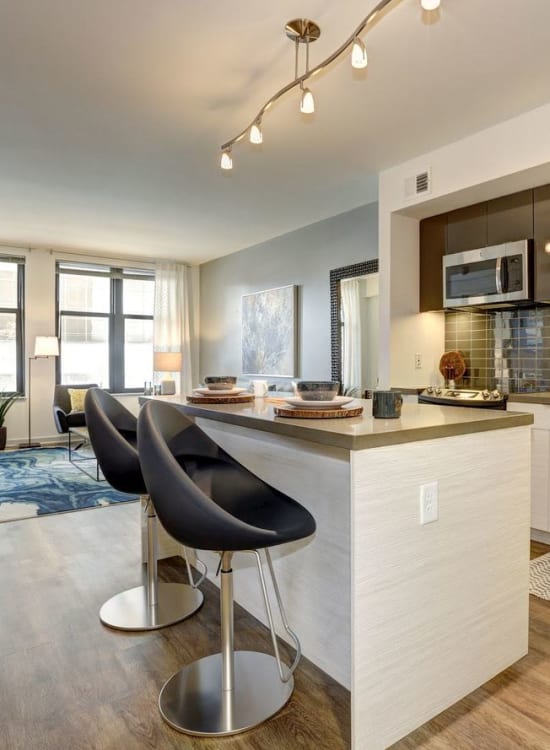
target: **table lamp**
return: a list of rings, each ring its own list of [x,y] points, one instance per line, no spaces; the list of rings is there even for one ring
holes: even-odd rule
[[[33,359],[54,357],[59,355],[59,342],[56,336],[37,336],[35,340],[34,356],[29,357],[28,370],[28,441],[19,445],[20,448],[33,448],[42,446],[39,442],[32,442],[31,437],[31,371],[31,364]]]
[[[169,374],[181,371],[182,363],[182,356],[181,352],[154,352],[154,371]],[[168,374],[161,381],[161,395],[174,395],[176,392],[176,383]]]

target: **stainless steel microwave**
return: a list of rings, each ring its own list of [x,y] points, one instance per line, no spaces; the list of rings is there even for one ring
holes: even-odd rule
[[[532,301],[533,257],[533,240],[522,240],[443,256],[443,290],[444,306],[449,308],[470,306],[497,307],[501,308]]]

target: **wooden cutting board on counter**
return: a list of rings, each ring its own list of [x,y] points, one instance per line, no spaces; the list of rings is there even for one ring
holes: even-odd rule
[[[291,418],[312,419],[329,419],[353,417],[360,416],[363,411],[363,407],[344,407],[336,409],[302,409],[295,407],[289,406],[287,407],[274,407],[274,412],[275,416]]]
[[[195,394],[187,396],[187,402],[194,404],[226,404],[249,403],[254,401],[254,395],[249,393],[242,393],[244,394],[226,395],[220,396]]]
[[[448,351],[443,354],[440,360],[439,367],[439,371],[444,378],[448,378],[448,368],[452,368],[454,371],[454,376],[451,376],[451,379],[459,379],[463,377],[466,369],[466,363],[463,354],[459,351]]]

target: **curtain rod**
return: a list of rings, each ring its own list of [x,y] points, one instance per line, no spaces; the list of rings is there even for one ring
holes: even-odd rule
[[[141,263],[146,267],[153,267],[158,263],[179,263],[189,268],[195,267],[186,261],[179,261],[172,258],[158,258],[152,261],[139,256],[116,257],[99,254],[94,254],[90,251],[66,250],[47,247],[26,245],[0,241],[0,253],[3,247],[7,249],[26,251],[30,253],[34,251],[40,251],[47,252],[51,255],[67,257],[73,256],[78,257],[95,258],[99,260],[125,264],[129,262],[136,262]]]

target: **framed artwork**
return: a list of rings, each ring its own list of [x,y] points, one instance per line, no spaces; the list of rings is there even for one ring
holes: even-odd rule
[[[242,299],[242,373],[250,375],[267,375],[285,377],[294,377],[296,368],[296,327],[297,285],[291,285],[245,295]]]

